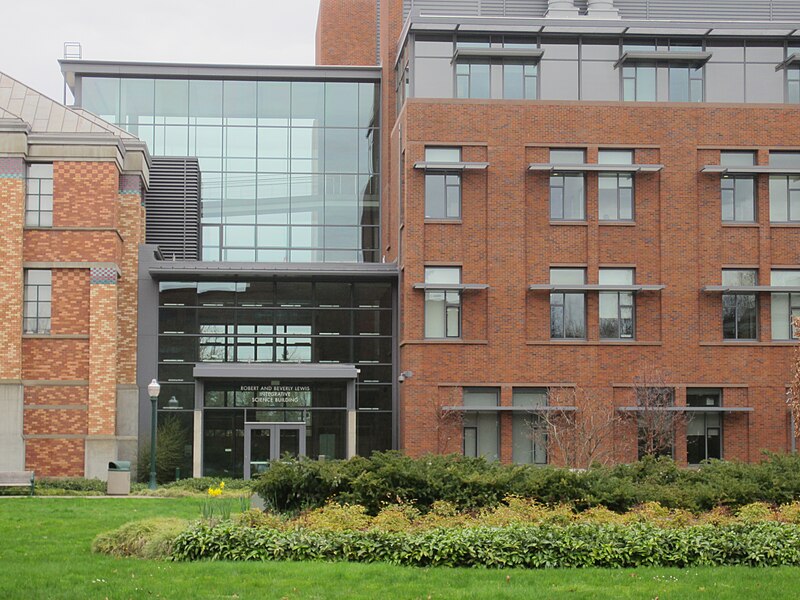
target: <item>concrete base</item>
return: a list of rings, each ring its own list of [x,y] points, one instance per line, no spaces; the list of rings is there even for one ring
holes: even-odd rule
[[[118,459],[118,443],[115,438],[107,436],[101,436],[97,437],[87,437],[85,441],[85,478],[96,478],[107,482],[108,468],[108,463]]]
[[[132,475],[134,479],[137,472],[138,454],[139,406],[139,388],[135,385],[117,385],[116,432],[118,438],[118,454],[117,459],[130,461]]]
[[[15,383],[16,384],[0,384],[0,471],[25,471],[25,450],[23,436],[23,385]]]

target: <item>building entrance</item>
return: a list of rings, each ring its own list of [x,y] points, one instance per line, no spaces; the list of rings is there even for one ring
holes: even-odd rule
[[[270,461],[285,456],[297,457],[306,455],[306,424],[284,423],[246,423],[244,430],[244,479],[250,479],[256,477],[268,469]]]

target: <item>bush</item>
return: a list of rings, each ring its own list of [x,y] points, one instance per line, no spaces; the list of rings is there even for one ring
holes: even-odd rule
[[[315,532],[299,529],[284,531],[243,527],[228,523],[212,527],[200,524],[180,534],[174,542],[172,557],[177,560],[316,560],[388,563],[415,566],[547,568],[580,567],[627,568],[643,566],[681,567],[735,565],[758,566],[800,565],[800,526],[772,522],[718,526],[704,525],[683,528],[663,529],[647,524],[625,526],[578,523],[568,525],[512,526],[501,528],[441,528],[423,532],[385,532],[375,531]]]
[[[35,480],[35,494],[43,496],[90,496],[105,495],[106,491],[106,483],[98,479],[91,479],[76,477],[67,477],[63,478],[43,478]],[[0,488],[0,495],[16,495],[29,493],[29,486],[22,486],[14,488]]]
[[[256,509],[249,509],[234,516],[234,522],[239,525],[246,527],[278,529],[283,529],[286,525],[286,521],[279,516]]]
[[[657,502],[664,508],[700,512],[723,506],[735,509],[754,502],[763,502],[774,505],[800,500],[800,455],[769,455],[759,464],[711,461],[696,469],[679,468],[670,458],[648,458],[629,465],[599,466],[583,471],[528,465],[504,465],[479,458],[433,455],[415,459],[396,452],[375,453],[368,459],[359,457],[348,460],[316,461],[305,459],[275,462],[255,483],[253,488],[271,509],[281,512],[294,512],[323,506],[330,501],[363,505],[369,515],[376,515],[388,503],[412,503],[423,513],[428,512],[436,501],[448,501],[460,511],[496,508],[507,496],[518,496],[546,505],[567,504],[580,511],[599,505],[619,513],[648,502]],[[673,512],[674,519],[686,517]]]
[[[93,542],[92,551],[119,557],[135,557],[149,559],[165,559],[171,556],[174,541],[187,527],[187,521],[175,518],[156,518],[128,523],[115,530],[98,535]]]
[[[158,483],[170,482],[175,480],[176,469],[183,464],[184,450],[189,433],[180,420],[173,416],[169,416],[160,420],[157,426],[156,447],[156,478]],[[138,457],[137,468],[138,481],[145,482],[149,480],[150,472],[150,442],[141,445]]]
[[[366,514],[366,510],[363,506],[346,504],[342,505],[332,503],[317,509],[312,510],[300,516],[294,523],[298,526],[319,531],[340,531],[363,530],[369,528],[372,523],[371,517]]]

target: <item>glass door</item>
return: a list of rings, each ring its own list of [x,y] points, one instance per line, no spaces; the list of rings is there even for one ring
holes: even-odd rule
[[[271,461],[282,457],[288,454],[292,457],[305,456],[305,443],[306,439],[305,424],[301,423],[277,423],[271,424],[254,423],[245,425],[245,444],[244,479],[250,479],[256,477],[267,470]]]

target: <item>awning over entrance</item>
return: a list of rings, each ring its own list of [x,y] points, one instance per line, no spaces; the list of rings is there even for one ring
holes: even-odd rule
[[[193,376],[198,379],[279,379],[283,378],[306,379],[356,379],[359,371],[353,364],[322,364],[250,363],[207,363],[196,365],[193,370]]]

